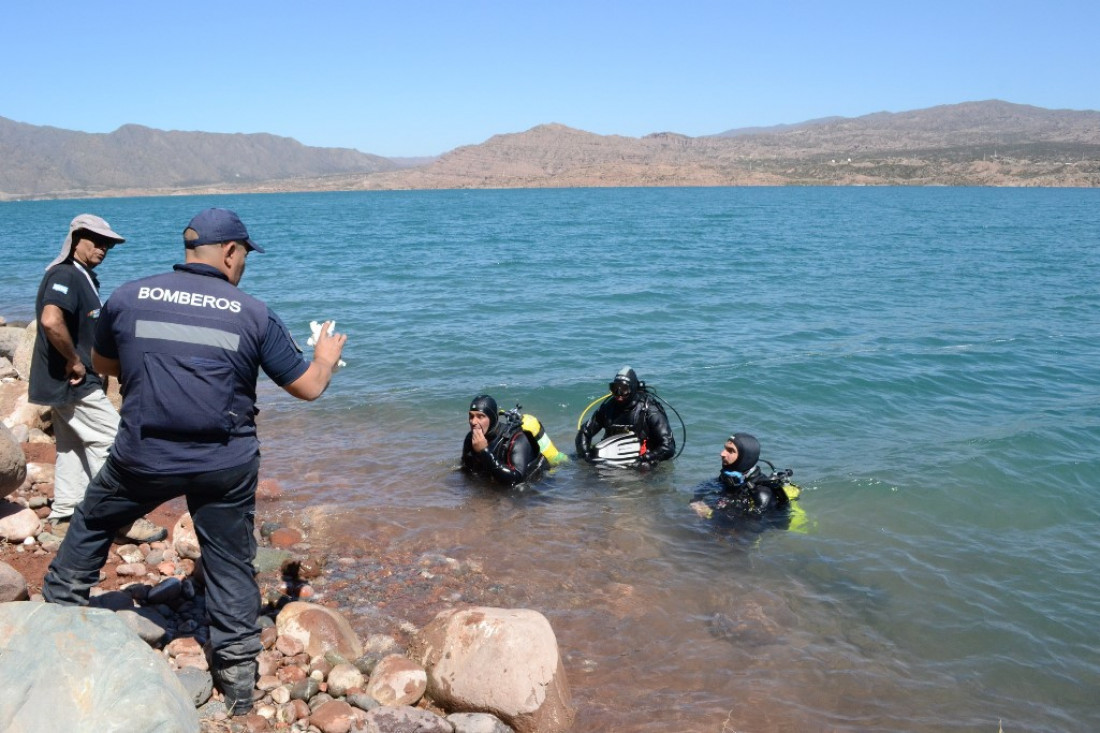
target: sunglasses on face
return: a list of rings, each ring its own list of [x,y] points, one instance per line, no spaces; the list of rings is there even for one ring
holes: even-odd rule
[[[118,243],[111,240],[103,239],[92,237],[88,237],[95,248],[108,251],[114,247]]]

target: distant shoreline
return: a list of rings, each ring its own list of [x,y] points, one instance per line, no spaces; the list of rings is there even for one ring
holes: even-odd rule
[[[475,190],[488,189],[809,186],[1100,187],[1100,111],[1052,110],[994,100],[851,118],[830,118],[759,130],[732,130],[714,136],[692,137],[664,131],[638,138],[595,134],[556,123],[542,124],[522,132],[498,134],[480,144],[458,147],[437,157],[392,159],[348,149],[307,147],[292,139],[263,134],[245,135],[164,131],[129,124],[107,135],[38,127],[0,118],[0,201],[367,190]]]
[[[1083,183],[1077,182],[1030,184],[1011,182],[1001,184],[981,183],[918,183],[894,182],[872,183],[806,183],[705,184],[685,184],[667,183],[648,185],[634,185],[622,183],[609,183],[597,185],[560,186],[556,185],[496,186],[472,187],[464,186],[429,188],[391,188],[371,187],[349,188],[303,188],[266,186],[239,188],[204,187],[193,189],[168,189],[164,190],[77,192],[66,194],[12,196],[0,193],[0,203],[12,203],[130,198],[250,195],[308,193],[343,193],[367,191],[381,191],[530,190],[565,189],[575,190],[609,188],[863,188],[871,187],[884,188],[1054,188],[1087,190],[1100,187],[1100,183]]]

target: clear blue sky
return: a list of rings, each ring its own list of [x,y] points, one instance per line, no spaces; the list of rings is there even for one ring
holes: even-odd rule
[[[636,137],[665,130],[695,136],[837,115],[848,117],[993,98],[1050,108],[1100,109],[1100,2],[1083,0],[1022,3],[1015,0],[800,2],[557,0],[542,3],[397,0],[352,2],[118,1],[105,3],[8,0],[0,8],[0,116],[32,124],[103,133],[130,122],[160,129],[276,133],[310,145],[345,147],[387,156],[431,155],[551,121],[596,133]]]

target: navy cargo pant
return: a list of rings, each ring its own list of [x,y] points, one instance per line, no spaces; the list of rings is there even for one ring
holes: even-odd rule
[[[110,456],[90,485],[72,517],[70,527],[44,580],[43,595],[47,601],[65,605],[87,605],[91,587],[97,583],[116,531],[168,500],[185,495],[201,548],[201,564],[207,591],[207,610],[211,620],[211,636],[215,670],[253,661],[261,649],[257,619],[260,607],[260,595],[253,568],[256,551],[254,533],[255,495],[258,481],[259,455],[248,463],[229,469],[182,475],[145,474],[128,471]]]

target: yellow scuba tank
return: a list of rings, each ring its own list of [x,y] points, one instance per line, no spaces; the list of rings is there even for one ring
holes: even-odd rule
[[[801,488],[794,484],[788,482],[783,485],[782,489],[786,494],[789,500],[789,516],[790,522],[788,527],[788,531],[805,534],[811,529],[812,523],[805,511],[800,505],[799,499],[802,492]]]
[[[535,439],[541,453],[552,466],[568,461],[568,457],[564,454],[560,453],[546,433],[538,419],[534,416],[529,414],[522,414],[521,428]]]

